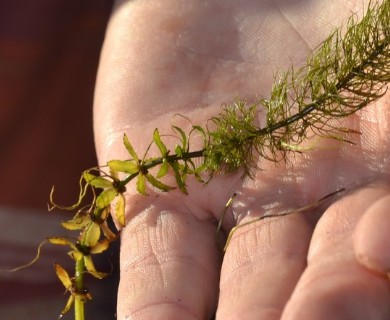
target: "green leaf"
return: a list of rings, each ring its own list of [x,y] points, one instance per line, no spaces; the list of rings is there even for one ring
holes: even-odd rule
[[[83,212],[79,212],[70,220],[62,222],[61,223],[61,224],[65,229],[70,230],[79,230],[85,227],[91,220],[88,214],[87,214]]]
[[[193,131],[197,132],[203,137],[204,143],[205,145],[207,142],[207,135],[205,131],[202,127],[198,125],[195,125],[191,128],[193,128]]]
[[[204,163],[200,165],[197,167],[194,162],[190,159],[187,160],[187,161],[191,166],[188,171],[189,173],[194,175],[197,180],[198,181],[204,183],[204,179],[199,175],[206,169],[206,165]]]
[[[60,318],[69,311],[73,304],[75,300],[75,297],[72,293],[68,299],[66,305],[62,311],[61,312]]]
[[[144,175],[143,174],[139,174],[137,180],[136,187],[138,192],[143,195],[147,195],[146,190],[146,180]]]
[[[68,254],[73,260],[78,261],[82,260],[84,256],[84,255],[81,251],[75,250],[71,250],[73,251],[68,252]]]
[[[105,237],[110,241],[117,239],[117,236],[113,231],[112,232],[108,226],[106,221],[101,224],[100,225],[101,228]]]
[[[118,193],[115,189],[111,188],[112,189],[107,189],[102,192],[96,199],[96,206],[99,208],[104,208],[110,205],[111,203],[117,195]]]
[[[63,245],[68,246],[75,250],[77,250],[76,246],[75,245],[72,240],[62,237],[49,237],[51,238],[47,238],[47,241],[52,244],[57,245]]]
[[[104,189],[112,187],[112,181],[111,181],[99,176],[96,176],[87,172],[85,172],[84,171],[83,176],[86,182],[92,186],[97,187],[95,188],[100,188]]]
[[[173,130],[178,132],[180,134],[182,143],[182,148],[183,150],[187,150],[188,145],[188,141],[187,136],[183,130],[179,127],[175,126],[172,126],[172,128]]]
[[[177,184],[179,188],[183,193],[188,194],[184,180],[184,178],[180,171],[180,168],[178,163],[174,162],[172,163],[170,163],[171,168],[173,169],[176,181]]]
[[[103,240],[99,242],[92,248],[90,253],[93,254],[97,254],[101,253],[105,251],[109,248],[110,242],[110,240],[108,239],[103,239]]]
[[[107,163],[111,170],[118,172],[122,172],[130,174],[133,174],[139,171],[139,167],[138,163],[133,160],[112,160]]]
[[[70,277],[66,270],[61,266],[60,265],[55,263],[54,265],[55,271],[56,274],[59,279],[65,288],[69,291],[72,289],[72,282]]]
[[[110,175],[113,179],[114,180],[119,180],[119,178],[118,171],[114,170],[115,169],[110,168]],[[109,163],[106,164],[109,165]]]
[[[127,150],[131,156],[134,161],[138,162],[139,160],[138,156],[130,142],[126,134],[124,134],[123,138],[123,142]]]
[[[158,172],[156,176],[156,178],[161,178],[163,177],[168,173],[169,169],[169,165],[168,161],[164,160],[163,159],[163,163],[162,163]]]
[[[157,146],[160,151],[162,156],[165,157],[168,152],[167,148],[163,142],[162,143],[161,138],[158,130],[157,127],[154,131],[153,136],[153,140]]]
[[[85,256],[84,258],[85,266],[88,272],[89,273],[94,277],[98,279],[102,279],[108,275],[107,273],[101,272],[96,271],[95,267],[93,263],[92,258],[91,256]]]
[[[119,224],[123,227],[125,226],[125,196],[124,198],[123,194],[119,194],[118,199],[117,197],[117,202],[115,206],[115,216]]]
[[[100,238],[101,232],[99,224],[92,222],[90,225],[85,228],[84,235],[83,243],[87,246],[90,247],[94,247],[98,242]]]
[[[174,189],[176,188],[167,185],[158,180],[150,174],[149,173],[145,175],[146,179],[155,187],[164,192],[166,192]]]
[[[176,145],[175,150],[176,155],[181,158],[182,158],[183,154],[183,149],[180,145]]]

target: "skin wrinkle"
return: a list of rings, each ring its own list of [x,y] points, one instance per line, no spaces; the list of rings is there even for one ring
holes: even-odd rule
[[[281,311],[277,308],[267,307],[263,307],[259,310],[248,309],[236,314],[228,315],[223,319],[226,320],[234,320],[238,319],[243,320],[251,320],[255,318],[258,319],[274,320],[278,320],[280,319]]]
[[[313,50],[310,45],[306,39],[307,38],[303,35],[301,33],[297,27],[289,20],[288,16],[282,9],[277,6],[276,5],[277,10],[285,20],[288,24],[290,24],[292,28],[298,36],[306,46],[308,51]]]
[[[280,218],[271,218],[271,220],[265,220],[249,225],[245,228],[239,229],[232,240],[232,243],[237,242],[235,250],[226,252],[225,259],[231,260],[229,269],[225,270],[225,274],[235,273],[242,267],[244,268],[253,261],[258,259],[263,262],[261,264],[253,263],[257,267],[266,265],[268,263],[261,256],[274,257],[283,256],[294,259],[299,256],[305,255],[307,251],[307,245],[300,247],[292,249],[283,245],[284,234],[293,232],[298,234],[303,232],[304,229],[312,230],[311,226],[305,222],[306,219],[303,214],[297,214],[295,218],[294,215]],[[300,227],[292,230],[290,225],[294,221],[300,221]],[[294,240],[304,244],[304,239],[294,239]],[[231,277],[221,280],[221,285]],[[257,251],[253,251],[253,248],[259,248]],[[279,247],[277,251],[274,250],[275,247]]]
[[[389,278],[389,255],[386,254],[388,246],[388,222],[389,213],[388,209],[390,201],[390,196],[386,195],[372,204],[367,210],[364,215],[359,221],[357,227],[354,231],[353,239],[356,256],[359,262],[360,262],[374,272],[376,272]],[[370,238],[368,237],[374,232],[374,237]]]
[[[131,273],[135,272],[138,277],[143,274],[147,277],[150,277],[152,281],[151,285],[155,286],[157,278],[162,284],[162,288],[166,287],[171,288],[171,283],[175,281],[175,279],[172,274],[171,268],[176,265],[180,265],[180,269],[192,274],[193,274],[192,270],[196,270],[198,273],[198,268],[205,269],[206,274],[212,274],[214,271],[209,270],[203,265],[201,265],[189,257],[178,256],[170,255],[166,255],[159,252],[159,257],[154,258],[160,262],[157,264],[153,264],[153,258],[145,259],[139,259],[131,264],[127,264],[123,271],[124,272],[130,272],[129,280],[132,278]],[[184,296],[179,296],[176,298],[173,296],[165,296],[166,301],[162,304],[170,304],[177,305],[189,311],[192,308],[182,306],[189,302],[188,299],[192,297],[187,294]],[[204,283],[201,285],[207,288],[211,282],[205,281],[207,280],[200,277],[198,283]],[[141,309],[146,309],[159,304],[159,303],[145,304]],[[152,267],[158,265],[160,272],[157,272],[157,268],[148,268],[148,265]],[[202,305],[205,305],[204,297],[198,297],[198,299],[202,300]],[[138,311],[132,311],[132,314],[136,315]],[[142,292],[146,288],[140,288]],[[203,317],[199,316],[195,317],[200,319]],[[180,302],[176,301],[180,298]],[[171,264],[175,261],[174,265]],[[133,265],[139,265],[136,267]],[[137,290],[136,287],[133,289]]]
[[[127,272],[132,271],[137,273],[138,275],[143,273],[146,275],[150,275],[148,266],[158,265],[160,270],[158,274],[154,268],[153,271],[153,286],[158,278],[163,285],[162,287],[169,287],[169,283],[172,281],[172,273],[164,271],[166,266],[170,266],[172,261],[180,262],[181,266],[184,261],[184,268],[187,270],[189,266],[195,269],[198,267],[206,269],[204,266],[197,264],[195,260],[188,257],[178,256],[161,254],[159,251],[160,258],[155,255],[153,257],[141,259],[125,264],[122,271]],[[191,312],[191,308],[185,305],[185,301],[182,298],[166,297],[168,301],[160,302],[152,302],[144,305],[138,309],[132,310],[132,315],[136,318],[138,314],[141,314],[149,309],[163,305],[173,306],[175,308],[186,310],[186,313],[192,314],[197,319],[201,319],[201,317],[197,316]],[[159,263],[153,263],[153,261],[158,261]],[[190,267],[188,273],[191,269]]]
[[[127,261],[121,265],[123,270],[125,271],[129,269],[143,271],[146,267],[154,265],[164,266],[166,264],[168,265],[174,261],[179,261],[184,264],[195,269],[199,268],[200,269],[204,270],[204,274],[208,274],[212,271],[204,265],[195,260],[191,256],[187,256],[180,254],[174,254],[168,249],[164,250],[160,250],[156,252],[151,256],[149,252],[143,255],[133,256],[133,259]]]
[[[230,5],[228,1],[222,5],[217,1],[212,1],[209,6],[203,7],[200,13],[195,15],[190,11],[190,20],[191,22],[188,27],[180,33],[180,46],[183,46],[200,56],[206,56],[224,60],[240,61],[242,60],[237,49],[236,41],[238,40],[236,34],[237,24],[233,18],[235,12],[229,8]],[[211,29],[217,36],[210,41],[204,34],[210,31]]]
[[[232,265],[235,270],[231,272],[229,276],[225,276],[223,280],[220,283],[220,289],[228,289],[230,285],[230,281],[234,278],[238,279],[246,274],[250,274],[254,275],[263,273],[263,269],[259,269],[268,266],[263,256],[253,255],[249,258],[249,252],[243,252],[239,259],[237,259],[236,263]],[[282,261],[284,262],[287,261],[295,263],[300,266],[301,270],[307,265],[304,263],[302,263],[302,254],[297,254],[286,252],[274,253],[270,258]],[[281,275],[279,274],[276,276],[280,277]],[[236,276],[241,275],[240,277]]]
[[[158,213],[158,216],[155,221],[151,216],[156,215],[156,208],[150,208],[141,214],[140,214],[132,219],[132,229],[137,230],[131,233],[131,236],[136,238],[137,247],[141,248],[147,246],[154,251],[148,253],[154,253],[156,256],[162,253],[164,256],[166,252],[181,245],[182,240],[186,240],[187,235],[185,231],[179,232],[180,230],[179,226],[185,224],[190,224],[195,218],[195,222],[200,224],[207,223],[207,221],[203,221],[197,218],[198,215],[192,215],[182,212],[174,213],[177,215],[184,217],[186,216],[192,218],[187,221],[186,218],[174,221],[169,217],[171,212],[175,212],[175,209],[167,209]],[[149,226],[147,230],[137,228],[137,225],[143,225],[146,221],[150,221]],[[197,238],[208,233],[204,231],[196,235]],[[163,242],[165,239],[169,239],[168,243]],[[133,263],[131,259],[127,263]],[[145,250],[136,250],[142,252]],[[214,228],[211,225],[210,228]]]
[[[183,296],[179,295],[174,296],[170,295],[165,296],[163,300],[165,300],[161,304],[167,304],[176,305],[189,311],[193,305],[194,300],[187,293]],[[159,267],[161,267],[161,280],[163,283],[162,289],[165,287],[170,288],[170,283],[176,278],[172,277],[172,271],[164,271],[164,263]],[[145,311],[147,309],[155,306],[160,304],[158,303],[148,299],[149,303],[142,305],[141,309]],[[153,280],[155,280],[151,283],[152,287],[156,285],[156,271],[157,270],[153,269]],[[199,304],[206,305],[203,297],[198,296],[197,299]],[[143,268],[145,274],[147,275],[152,274],[147,269]],[[135,315],[138,311],[135,308],[131,313]],[[209,282],[203,284],[206,288],[209,284]],[[142,293],[145,288],[140,288]],[[192,268],[187,271],[191,273]],[[203,318],[198,315],[197,318]],[[203,283],[202,279],[198,279]],[[198,312],[202,309],[198,308]],[[136,271],[139,276],[139,271]],[[193,301],[189,301],[190,298]]]
[[[191,319],[186,316],[185,320],[186,319],[190,320],[195,319],[202,320],[203,318],[193,313],[190,309],[178,302],[173,301],[168,303],[164,302],[158,303],[153,303],[147,304],[138,309],[133,311],[131,315],[132,316],[126,316],[125,319],[136,319],[144,314],[150,314],[149,310],[154,308],[161,311],[161,307],[167,306],[170,307],[174,307],[171,309],[176,310],[184,310],[186,315],[191,315]],[[182,312],[180,315],[183,316]]]
[[[366,156],[365,157],[365,162],[371,163],[374,156],[382,158],[383,163],[389,162],[390,158],[385,152],[381,150],[382,141],[390,134],[390,127],[386,120],[389,114],[388,109],[382,113],[378,114],[375,113],[361,112],[361,123],[360,127],[362,131],[366,130],[369,127],[372,133],[373,134],[361,136],[361,143],[364,148]],[[372,171],[376,171],[383,170],[383,168],[375,166],[371,166],[370,168]],[[389,100],[386,104],[390,104],[390,99],[386,99]],[[389,94],[386,96],[389,97]]]
[[[181,245],[183,241],[191,243],[198,242],[194,237],[199,238],[203,234],[197,234],[188,239],[185,230],[176,224],[186,224],[193,220],[197,223],[209,223],[200,221],[191,215],[177,213],[181,218],[172,223],[169,210],[165,213],[158,213],[158,217],[156,220],[152,218],[153,212],[146,211],[142,214],[134,218],[130,230],[129,226],[123,231],[131,236],[126,238],[126,243],[122,242],[122,246],[128,247],[128,242],[131,247],[127,249],[133,253],[131,260],[122,260],[121,263],[123,272],[128,272],[126,278],[130,279],[134,278],[133,273],[140,277],[143,273],[144,277],[151,279],[145,282],[153,286],[156,286],[156,280],[161,281],[160,290],[179,285],[183,272],[190,274],[197,279],[197,283],[207,289],[210,284],[210,280],[216,271],[209,267],[193,255],[192,251],[185,252],[174,249]],[[204,310],[205,306],[217,297],[210,297],[206,302],[207,297],[197,296],[193,296],[190,288],[184,288],[180,290],[185,296],[178,296],[185,305],[187,302],[189,308],[194,305],[204,306],[197,309],[208,314],[211,310]],[[156,221],[157,224],[153,224],[148,228],[148,232],[140,231],[132,232],[132,230],[139,230],[136,224],[144,224],[145,219],[152,221]],[[175,303],[177,297],[169,295],[164,298]],[[127,288],[126,291],[138,292],[138,289]],[[200,274],[206,274],[210,277],[200,277]],[[150,250],[142,248],[146,245],[150,247]],[[217,260],[218,255],[214,255],[212,259]],[[145,290],[142,285],[140,295]],[[199,315],[195,318],[203,318]],[[185,217],[191,217],[191,220]],[[133,244],[137,244],[135,248]],[[137,240],[134,241],[134,236]],[[154,261],[159,262],[154,264]]]

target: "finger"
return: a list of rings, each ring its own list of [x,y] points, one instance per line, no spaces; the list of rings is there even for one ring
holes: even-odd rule
[[[390,227],[390,195],[386,195],[386,196],[378,200],[367,210],[357,226],[354,235],[354,246],[357,259],[365,266],[375,271],[385,274],[390,272],[390,237],[389,233]]]
[[[384,187],[372,185],[343,198],[330,207],[324,214],[318,223],[310,246],[308,258],[308,265],[283,313],[282,320],[301,319],[355,319],[388,319],[390,315],[389,298],[389,288],[385,278],[369,272],[364,268],[360,266],[355,257],[352,242],[352,236],[356,223],[368,207],[379,198],[389,191]]]
[[[218,250],[215,241],[215,224],[197,219],[194,215],[177,206],[169,205],[160,200],[156,200],[153,204],[131,220],[122,232],[121,255],[121,275],[118,296],[118,319],[167,319],[171,320],[180,319],[209,319],[215,311],[218,293],[218,285],[221,255]]]
[[[289,216],[260,221],[241,228],[235,233],[226,252],[222,268],[220,286],[220,297],[217,315],[217,319],[279,319],[284,306],[306,265],[306,257],[312,231],[312,227],[303,214],[294,214]]]

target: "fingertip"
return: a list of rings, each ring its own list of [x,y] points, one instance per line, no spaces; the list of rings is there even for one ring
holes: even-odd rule
[[[373,203],[366,211],[358,223],[355,230],[353,239],[355,254],[358,261],[367,268],[380,273],[389,275],[390,269],[390,194]]]
[[[218,296],[218,286],[220,263],[220,257],[216,248],[214,234],[215,225],[207,221],[201,221],[185,211],[176,211],[165,203],[156,201],[153,206],[140,213],[127,224],[121,235],[121,265],[117,312],[118,319],[205,319],[215,312]]]
[[[362,319],[388,319],[389,314],[388,301],[388,286],[380,279],[374,275],[366,272],[357,266],[353,261],[344,260],[341,265],[333,265],[331,259],[327,263],[329,268],[322,268],[327,266],[323,264],[315,266],[307,272],[299,287],[292,296],[283,312],[281,319],[285,320],[308,319],[323,319],[342,320],[351,319],[355,320]]]

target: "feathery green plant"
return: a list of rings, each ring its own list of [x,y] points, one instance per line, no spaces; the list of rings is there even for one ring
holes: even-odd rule
[[[204,151],[206,167],[213,171],[219,170],[234,171],[243,167],[247,173],[257,167],[253,155],[255,151],[261,158],[273,161],[279,161],[286,158],[287,152],[292,151],[288,144],[298,145],[306,139],[309,128],[317,135],[346,141],[346,134],[355,132],[346,128],[335,127],[329,123],[331,119],[346,117],[385,95],[390,77],[390,26],[389,0],[380,4],[370,5],[360,24],[352,16],[348,21],[346,34],[342,37],[340,28],[335,31],[309,56],[306,66],[296,71],[292,68],[285,72],[277,75],[269,99],[262,99],[257,103],[248,107],[245,102],[240,101],[226,108],[220,116],[212,119],[216,127],[215,131],[209,132],[211,138]],[[255,121],[258,108],[266,111],[266,126],[262,128],[256,127]]]
[[[390,80],[390,0],[386,0],[381,3],[371,3],[361,21],[357,22],[355,16],[349,19],[344,36],[340,28],[334,32],[308,57],[306,66],[298,70],[291,69],[277,75],[269,98],[260,100],[252,104],[239,100],[223,108],[219,116],[211,118],[207,127],[194,126],[188,134],[178,127],[172,127],[180,142],[173,151],[168,150],[157,128],[153,133],[152,142],[160,152],[160,157],[139,157],[126,135],[122,140],[129,154],[128,160],[109,160],[106,167],[89,169],[82,174],[80,182],[80,195],[77,203],[69,207],[63,207],[55,204],[51,193],[50,200],[53,207],[77,212],[71,220],[62,223],[63,228],[80,232],[76,238],[48,238],[47,242],[70,247],[69,255],[75,262],[75,272],[72,278],[61,265],[55,264],[55,272],[70,294],[69,300],[60,317],[75,305],[75,320],[84,320],[84,303],[92,297],[84,286],[84,276],[88,274],[100,279],[108,275],[95,270],[91,255],[104,252],[119,235],[108,227],[107,221],[112,213],[120,225],[125,227],[125,192],[129,181],[136,181],[136,189],[140,194],[147,195],[147,189],[151,187],[164,192],[177,188],[186,194],[186,179],[192,175],[201,181],[207,174],[211,180],[214,174],[242,170],[247,176],[257,169],[258,160],[262,159],[276,162],[286,160],[289,153],[294,152],[307,137],[309,133],[348,142],[348,135],[358,132],[347,128],[335,126],[331,119],[346,117],[365,107],[385,94]],[[203,147],[199,150],[191,151],[191,135],[196,132],[203,138]],[[171,173],[175,176],[176,186],[166,185],[161,178]],[[265,124],[262,128],[256,124],[260,110],[265,112]],[[93,203],[84,204],[86,192],[93,192]],[[202,162],[197,165],[194,158],[202,158]],[[151,173],[151,168],[157,168],[156,173]]]

